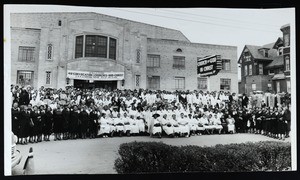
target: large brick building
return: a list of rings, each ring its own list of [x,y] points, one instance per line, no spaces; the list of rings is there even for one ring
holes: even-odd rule
[[[238,92],[237,61],[237,47],[231,46],[191,43],[180,31],[95,13],[16,13],[11,15],[11,42],[12,84],[31,85],[36,88],[41,86],[57,88],[63,88],[67,85],[73,85],[77,87],[87,88],[100,87],[112,89],[133,89],[137,88],[158,89],[171,91],[176,90],[193,90],[197,89],[208,90],[228,90],[232,92]],[[216,75],[208,77],[197,75],[197,58],[219,54],[222,60],[222,70]]]
[[[266,92],[268,91],[277,93],[286,92],[291,92],[290,80],[290,25],[288,24],[281,27],[280,29],[283,33],[283,38],[279,37],[275,42],[261,46],[245,45],[243,50],[238,61],[239,64],[241,64],[241,74],[242,76],[240,86],[240,93],[245,93],[249,95],[252,91],[257,91],[257,90]]]

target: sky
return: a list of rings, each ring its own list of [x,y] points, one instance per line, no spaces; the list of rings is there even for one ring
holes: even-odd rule
[[[169,28],[179,30],[192,42],[199,43],[226,45],[237,46],[237,57],[239,57],[245,45],[262,45],[274,42],[278,39],[277,38],[282,36],[282,32],[280,31],[280,27],[288,23],[293,24],[295,20],[295,10],[292,8],[270,9],[240,9],[218,8],[117,8],[95,7],[73,6],[45,5],[9,5],[9,11],[12,12],[94,12],[145,23]]]

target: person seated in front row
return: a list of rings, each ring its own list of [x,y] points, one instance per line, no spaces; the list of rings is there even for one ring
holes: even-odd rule
[[[227,122],[228,132],[232,134],[235,133],[235,122],[234,117],[233,119],[229,113],[227,120],[226,119]]]
[[[162,120],[161,120],[163,131],[168,137],[174,137],[174,129],[169,118],[168,118],[167,114],[164,114]]]
[[[152,129],[151,136],[157,137],[161,138],[162,136],[162,130],[161,123],[158,118],[160,115],[157,113],[156,113],[152,115]]]

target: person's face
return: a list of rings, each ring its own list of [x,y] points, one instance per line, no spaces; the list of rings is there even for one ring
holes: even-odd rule
[[[18,106],[18,103],[14,103],[13,106],[15,108],[19,107]]]

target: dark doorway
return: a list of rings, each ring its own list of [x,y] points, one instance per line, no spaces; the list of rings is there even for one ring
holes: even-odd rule
[[[106,89],[111,91],[112,90],[117,89],[117,81],[99,81],[89,82],[89,80],[74,80],[74,87],[77,88],[84,89],[88,89],[101,88]]]

